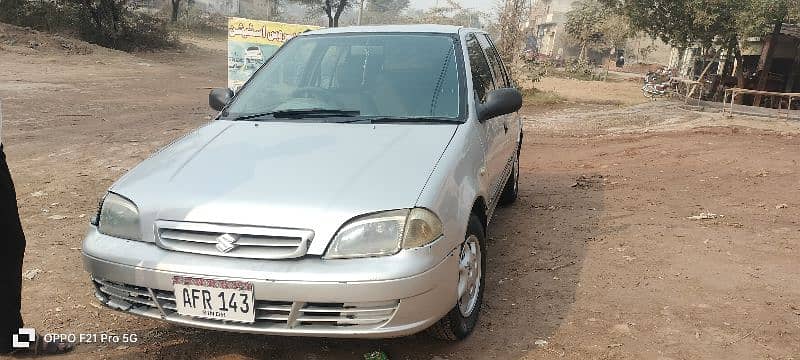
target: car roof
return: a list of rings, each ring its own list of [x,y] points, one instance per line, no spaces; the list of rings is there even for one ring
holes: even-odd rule
[[[403,33],[429,33],[458,34],[461,30],[468,30],[465,28],[460,26],[448,25],[424,24],[415,24],[413,25],[390,25],[368,26],[353,26],[345,27],[325,28],[307,32],[299,35],[341,34],[348,33],[384,33],[388,32]],[[481,30],[473,29],[467,29],[469,30],[481,32]]]

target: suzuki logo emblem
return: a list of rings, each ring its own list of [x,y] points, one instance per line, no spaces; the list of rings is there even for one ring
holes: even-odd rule
[[[238,241],[238,236],[226,233],[226,234],[221,235],[216,238],[217,243],[216,245],[216,249],[223,253],[227,253],[239,246],[235,243]]]

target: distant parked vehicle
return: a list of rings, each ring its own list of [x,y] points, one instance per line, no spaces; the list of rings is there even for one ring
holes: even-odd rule
[[[246,49],[244,60],[245,60],[245,67],[258,67],[263,63],[264,59],[263,54],[260,48],[256,46],[251,46]]]
[[[665,67],[655,71],[650,71],[645,75],[642,90],[644,96],[653,99],[660,97],[671,95],[675,90],[677,82],[672,76],[672,71]]]

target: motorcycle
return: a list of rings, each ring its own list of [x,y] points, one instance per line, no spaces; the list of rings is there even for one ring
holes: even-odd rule
[[[644,96],[653,99],[665,96],[671,93],[675,87],[676,81],[673,79],[671,70],[667,68],[662,68],[655,71],[650,71],[645,75],[642,90]]]

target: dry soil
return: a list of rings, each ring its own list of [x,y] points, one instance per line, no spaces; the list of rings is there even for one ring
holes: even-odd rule
[[[271,337],[225,333],[174,326],[109,310],[98,305],[80,259],[81,239],[104,191],[128,169],[179,136],[209,121],[207,88],[225,85],[225,46],[222,40],[194,39],[186,50],[141,54],[127,54],[0,24],[0,95],[5,115],[3,141],[16,184],[22,219],[28,242],[24,271],[42,271],[24,284],[24,318],[40,332],[138,334],[137,344],[83,344],[62,359],[194,359],[360,359],[364,353],[381,349],[392,359],[781,359],[800,358],[800,166],[798,123],[762,118],[723,118],[719,114],[689,111],[670,101],[643,102],[636,81],[602,83],[547,78],[540,86],[560,93],[570,101],[552,109],[525,107],[525,143],[522,150],[520,199],[512,206],[499,210],[489,231],[487,288],[479,328],[465,342],[443,343],[422,335],[379,341]],[[720,215],[712,219],[692,220],[702,213]]]

